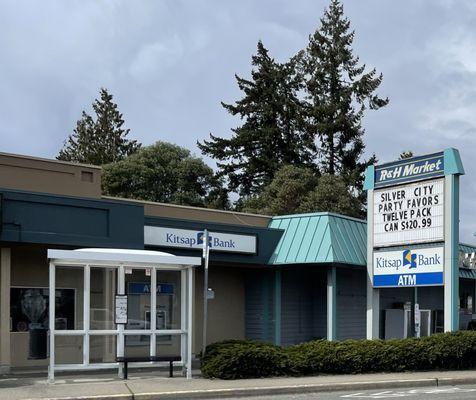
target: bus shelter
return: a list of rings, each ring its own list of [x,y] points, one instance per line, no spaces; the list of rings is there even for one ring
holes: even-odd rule
[[[48,249],[49,269],[49,359],[48,381],[54,382],[55,372],[118,368],[118,374],[122,376],[122,367],[116,357],[139,356],[175,355],[182,357],[179,364],[187,378],[191,378],[192,344],[193,321],[192,316],[194,268],[202,263],[200,257],[183,257],[161,252],[144,250],[102,249],[92,249],[71,250]],[[131,366],[143,367],[160,366],[157,362],[135,363]],[[69,297],[63,296],[65,292],[71,293]],[[42,304],[37,304],[36,308],[41,309]]]

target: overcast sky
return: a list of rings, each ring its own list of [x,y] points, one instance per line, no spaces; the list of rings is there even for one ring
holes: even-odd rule
[[[315,30],[328,0],[159,1],[44,0],[40,1],[0,0],[0,151],[54,158],[84,109],[88,111],[101,86],[112,92],[131,132],[130,136],[146,144],[159,140],[170,141],[189,148],[199,156],[195,141],[205,139],[210,131],[218,135],[228,135],[237,122],[221,108],[220,101],[232,102],[240,97],[233,75],[250,76],[250,56],[255,52],[257,40],[261,39],[276,59],[284,61],[306,46],[308,35]],[[476,229],[476,185],[471,184],[476,177],[475,157],[476,141],[476,2],[471,0],[344,0],[345,10],[356,32],[355,50],[363,62],[384,74],[384,81],[378,93],[391,99],[386,109],[368,114],[365,120],[367,153],[375,152],[381,161],[395,160],[401,150],[412,149],[417,155],[453,146],[460,150],[467,175],[462,178],[461,213],[461,240],[475,243],[472,234]]]

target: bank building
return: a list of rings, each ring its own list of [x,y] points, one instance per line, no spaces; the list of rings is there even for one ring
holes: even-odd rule
[[[367,228],[367,221],[325,212],[279,216],[268,216],[108,197],[101,194],[101,168],[28,156],[0,153],[0,371],[54,371],[118,368],[117,357],[127,355],[168,355],[182,358],[177,364],[189,369],[202,349],[204,297],[207,292],[208,310],[206,332],[207,343],[228,339],[255,339],[287,346],[319,338],[334,340],[423,336],[443,331],[472,328],[476,293],[475,247],[457,242],[450,250],[446,242],[458,234],[446,224],[439,202],[446,208],[448,190],[458,191],[447,178],[463,174],[462,166],[458,170],[458,154],[445,152],[414,159],[416,168],[406,168],[419,176],[420,181],[386,170],[382,186],[378,167],[367,172],[366,188],[369,193],[372,230]],[[205,229],[209,236],[209,290],[204,291],[203,243]],[[386,218],[393,219],[399,229],[385,230]],[[407,203],[412,197],[426,196],[423,204]],[[406,232],[415,232],[411,246],[406,245]],[[415,207],[426,210],[417,218],[410,217]],[[435,181],[434,188],[421,190],[421,184]],[[454,260],[456,268],[446,265],[450,254]],[[411,185],[419,185],[420,195]]]

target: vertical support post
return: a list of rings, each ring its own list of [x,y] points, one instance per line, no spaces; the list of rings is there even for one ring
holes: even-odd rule
[[[336,322],[337,318],[336,313],[337,297],[336,292],[337,290],[336,285],[337,281],[336,276],[336,266],[332,265],[327,272],[327,340],[332,341],[337,340],[337,324]]]
[[[270,319],[269,317],[272,311],[269,306],[270,306],[270,286],[272,285],[271,281],[272,277],[270,276],[271,272],[269,271],[261,271],[261,279],[262,285],[261,292],[262,312],[260,320],[261,320],[261,327],[262,335],[260,340],[266,342],[271,341],[272,330],[270,332]]]
[[[186,367],[185,362],[187,354],[187,336],[186,332],[187,328],[187,272],[184,268],[180,271],[181,277],[181,304],[181,315],[180,324],[182,333],[181,334],[181,345],[180,350],[182,366],[182,375],[185,376],[186,372]]]
[[[419,338],[421,335],[421,316],[420,312],[419,305],[417,307],[418,301],[418,287],[414,287],[414,303],[412,308],[413,322],[413,327],[414,337]]]
[[[157,319],[157,271],[155,265],[151,269],[151,287],[150,292],[151,296],[150,317],[150,327],[151,331],[150,340],[150,356],[156,356],[157,350],[156,344],[157,338],[155,332],[157,328],[157,323],[156,325]]]
[[[209,233],[206,228],[203,233],[203,257],[204,275],[203,298],[203,319],[202,342],[202,354],[204,355],[206,350],[207,342],[207,334],[208,312],[208,284],[209,262]]]
[[[444,215],[445,221],[445,241],[444,256],[445,260],[444,267],[444,331],[449,332],[459,330],[459,261],[458,257],[459,245],[459,175],[445,175],[445,211]]]
[[[274,324],[275,331],[274,334],[275,344],[279,346],[281,345],[281,297],[282,275],[281,271],[278,267],[275,271],[275,283],[274,287],[275,287],[274,318],[275,323]]]
[[[55,266],[52,262],[49,265],[49,350],[50,356],[48,374],[48,383],[54,383],[55,354]]]
[[[125,353],[124,348],[125,348],[124,327],[123,323],[117,326],[118,333],[117,338],[117,344],[116,357],[123,357]],[[121,295],[125,295],[125,269],[123,264],[119,264],[117,280],[118,280],[117,286],[118,286],[117,294]],[[119,363],[118,370],[118,376],[123,378],[123,367],[121,363]]]
[[[9,373],[11,362],[10,311],[10,298],[11,276],[11,252],[10,248],[1,248],[0,261],[0,372],[5,373]]]
[[[193,312],[194,280],[194,271],[193,267],[188,267],[188,295],[187,320],[187,346],[186,365],[187,371],[186,376],[188,379],[192,378],[192,348],[193,326]]]
[[[476,313],[476,280],[473,280],[474,291],[473,292],[473,299],[471,313],[474,314]]]
[[[83,365],[85,366],[89,365],[90,336],[89,334],[90,326],[90,265],[85,265],[83,273],[83,325],[84,332],[83,341]]]
[[[366,337],[370,340],[379,338],[380,306],[379,298],[380,296],[379,289],[374,289],[372,280],[373,274],[373,215],[374,211],[373,206],[373,200],[374,192],[373,188],[374,170],[372,165],[367,171],[367,176],[371,181],[371,187],[368,187],[367,194],[367,305],[366,318],[367,322],[366,331]]]

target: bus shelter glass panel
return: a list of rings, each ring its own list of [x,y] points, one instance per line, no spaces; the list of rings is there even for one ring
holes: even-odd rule
[[[79,364],[83,363],[83,335],[76,335],[72,336],[68,335],[69,336],[57,336],[55,339],[55,364]]]
[[[116,359],[117,341],[117,335],[92,335],[90,338],[90,346],[89,359],[90,363],[94,364],[101,363],[114,363]]]
[[[55,285],[57,289],[55,293],[55,330],[80,330],[84,328],[84,317],[83,313],[84,295],[84,267],[78,267],[58,266],[56,269],[56,283]]]
[[[117,292],[117,268],[95,267],[91,267],[90,278],[90,330],[112,330],[116,329],[114,314],[115,296]]]
[[[156,274],[157,276],[157,288],[156,292],[157,302],[157,323],[156,325],[158,330],[181,329],[181,271],[176,271],[158,270]],[[158,336],[156,341],[161,342],[169,340],[170,338],[166,336]]]
[[[156,346],[156,356],[181,356],[181,335],[157,335]]]
[[[125,356],[148,356],[150,353],[150,325],[151,301],[151,269],[126,269],[125,274],[125,289],[128,303],[127,312],[128,320],[125,326],[126,335],[125,338]],[[140,330],[149,331],[142,334],[126,334],[131,330],[135,331]]]

